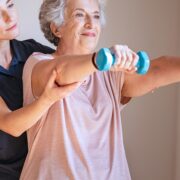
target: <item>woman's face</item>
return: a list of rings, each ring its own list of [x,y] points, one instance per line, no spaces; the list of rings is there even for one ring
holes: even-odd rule
[[[61,49],[66,51],[66,53],[80,54],[93,52],[98,42],[101,30],[100,13],[98,4],[97,0],[69,0],[68,3],[65,13],[65,19],[64,23],[60,28],[60,36],[61,40],[60,45]]]
[[[18,20],[17,13],[13,0],[0,0],[0,40],[10,40],[16,38],[19,33],[18,24]]]

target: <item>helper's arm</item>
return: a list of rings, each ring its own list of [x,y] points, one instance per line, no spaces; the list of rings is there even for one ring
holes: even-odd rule
[[[56,72],[54,71],[55,72],[51,73],[46,82],[44,90],[41,96],[36,100],[30,104],[17,110],[13,111],[10,110],[2,98],[0,96],[0,130],[1,130],[13,136],[17,137],[34,125],[53,103],[62,98],[72,91],[76,88],[76,84],[68,85],[69,86],[59,87],[55,86]]]

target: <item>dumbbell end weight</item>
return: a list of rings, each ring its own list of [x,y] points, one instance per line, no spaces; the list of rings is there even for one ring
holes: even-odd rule
[[[141,51],[137,52],[137,54],[139,57],[138,63],[136,65],[137,69],[137,73],[140,74],[146,74],[148,71],[150,65],[150,61],[148,56],[146,52],[144,51]]]

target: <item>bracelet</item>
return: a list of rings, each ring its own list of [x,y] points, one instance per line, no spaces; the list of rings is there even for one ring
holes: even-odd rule
[[[94,52],[92,56],[92,62],[94,66],[97,70],[99,70],[98,66],[97,66],[95,61],[96,59],[95,60],[96,52]]]

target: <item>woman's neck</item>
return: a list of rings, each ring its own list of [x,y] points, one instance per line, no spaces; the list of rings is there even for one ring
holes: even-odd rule
[[[6,69],[8,69],[12,59],[12,56],[10,46],[10,41],[8,40],[2,40],[4,41],[0,41],[0,65]]]
[[[57,47],[55,53],[53,54],[57,56],[64,55],[80,55],[93,53],[88,49],[84,49],[80,48],[82,49],[77,49],[76,47],[74,48],[70,47],[70,48],[66,46],[64,46],[61,44],[60,46],[60,43]]]

